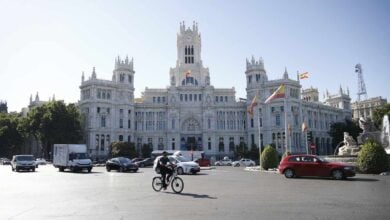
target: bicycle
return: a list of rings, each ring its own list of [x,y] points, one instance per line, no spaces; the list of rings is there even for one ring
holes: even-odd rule
[[[167,182],[167,186],[171,185],[172,190],[176,193],[180,193],[182,192],[184,188],[184,184],[183,180],[179,177],[178,178],[177,167],[175,166],[172,174]],[[161,176],[157,176],[153,178],[152,183],[152,188],[157,192],[161,191],[163,187],[162,181],[162,177]],[[168,179],[167,177],[166,179]]]

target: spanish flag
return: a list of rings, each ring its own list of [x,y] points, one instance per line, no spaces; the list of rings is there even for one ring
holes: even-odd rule
[[[258,104],[257,100],[257,96],[256,94],[248,108],[248,113],[251,118],[253,118],[254,112],[254,107]]]
[[[299,79],[304,79],[309,78],[309,73],[307,72],[303,72],[305,73],[300,73],[299,75]]]
[[[191,70],[188,70],[185,74],[186,78],[190,76],[191,74]]]
[[[279,98],[284,98],[285,96],[285,85],[283,84],[281,84],[275,92],[265,100],[265,103],[268,103],[274,99]]]

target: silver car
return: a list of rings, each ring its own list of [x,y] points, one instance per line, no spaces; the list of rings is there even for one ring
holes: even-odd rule
[[[11,163],[12,171],[16,171],[17,172],[20,170],[28,170],[34,172],[36,167],[35,160],[33,155],[14,155],[11,161]]]

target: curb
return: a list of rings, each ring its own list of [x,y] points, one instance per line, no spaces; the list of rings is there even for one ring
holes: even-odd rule
[[[243,170],[247,171],[258,172],[273,173],[278,174],[279,172],[279,170],[277,169],[272,169],[266,170],[262,169],[258,166],[254,167],[247,167]]]

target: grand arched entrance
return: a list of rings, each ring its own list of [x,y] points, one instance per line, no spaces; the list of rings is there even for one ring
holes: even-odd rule
[[[199,122],[199,121],[194,118],[189,118],[183,122],[181,127],[180,142],[180,150],[186,150],[191,151],[191,150],[195,151],[199,151],[203,150],[202,142],[203,144],[202,137],[201,126]]]

